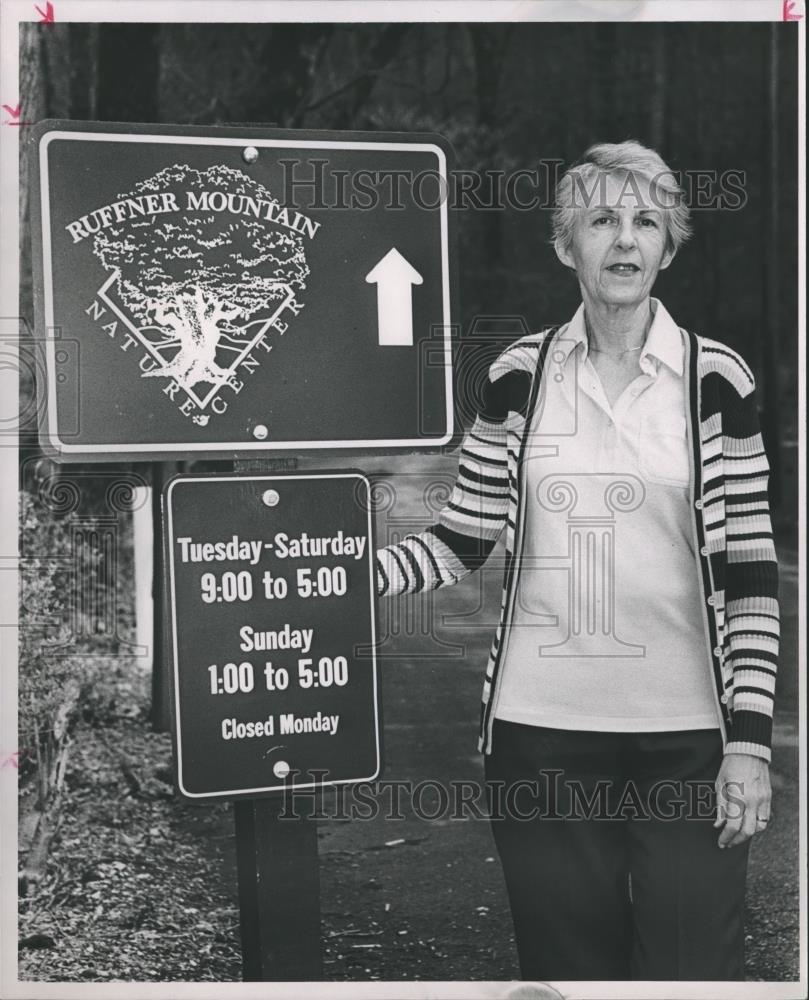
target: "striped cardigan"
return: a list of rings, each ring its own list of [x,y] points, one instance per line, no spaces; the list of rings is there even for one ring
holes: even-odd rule
[[[749,753],[770,760],[773,703],[779,634],[777,565],[769,514],[767,487],[769,469],[760,433],[752,373],[739,355],[720,343],[685,332],[688,422],[691,462],[691,502],[694,546],[699,558],[706,649],[710,657],[725,752]],[[453,584],[483,564],[505,526],[506,552],[500,619],[488,658],[481,710],[479,750],[490,753],[505,630],[511,620],[520,568],[525,514],[523,465],[526,431],[542,398],[545,361],[555,337],[564,333],[564,328],[524,337],[508,348],[491,366],[477,404],[478,416],[463,440],[458,475],[450,497],[433,526],[376,552],[379,595],[417,592]]]

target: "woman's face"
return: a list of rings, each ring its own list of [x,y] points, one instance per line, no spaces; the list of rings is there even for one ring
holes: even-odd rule
[[[589,204],[577,208],[572,240],[567,249],[557,246],[556,251],[561,262],[576,270],[586,304],[588,299],[595,304],[630,307],[648,298],[659,270],[668,266],[673,256],[666,248],[666,231],[665,210],[660,205],[663,197],[659,190],[651,191],[649,180],[639,175],[603,174],[587,188],[593,187]]]

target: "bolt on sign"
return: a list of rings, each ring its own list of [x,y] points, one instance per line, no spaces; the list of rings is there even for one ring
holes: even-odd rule
[[[380,727],[375,648],[374,559],[369,482],[360,472],[342,472],[277,476],[177,476],[164,492],[164,530],[167,555],[175,714],[174,727],[176,778],[180,793],[191,799],[254,797],[283,789],[371,780],[381,772]]]
[[[40,409],[42,446],[65,460],[248,456],[251,452],[320,449],[384,450],[441,447],[454,438],[450,344],[454,293],[447,198],[451,149],[441,137],[433,135],[131,125],[49,121],[34,129],[33,227],[38,334],[46,349],[47,397]]]

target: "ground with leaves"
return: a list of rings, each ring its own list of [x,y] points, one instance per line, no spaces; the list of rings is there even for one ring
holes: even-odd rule
[[[186,980],[213,981],[239,978],[240,961],[237,905],[216,871],[222,863],[222,845],[228,826],[227,805],[199,810],[185,807],[173,794],[170,772],[170,741],[165,735],[153,734],[140,722],[127,722],[113,728],[80,727],[74,736],[62,821],[52,844],[46,875],[21,898],[20,933],[22,947],[20,977],[75,980]],[[25,946],[31,935],[45,935],[54,942],[50,947]],[[126,746],[126,758],[118,754],[120,746]]]
[[[20,902],[20,978],[51,980],[233,981],[241,977],[238,899],[236,892],[234,822],[230,805],[187,805],[176,798],[170,783],[170,741],[166,735],[150,733],[141,721],[128,721],[111,728],[82,725],[74,736],[64,809],[43,879],[29,885]],[[484,823],[474,824],[482,877],[473,889],[459,881],[458,870],[470,867],[461,845],[469,828],[441,836],[445,823],[434,828],[411,814],[399,821],[379,817],[366,823],[333,818],[336,804],[326,804],[319,825],[325,977],[332,979],[375,978],[513,978],[513,959],[505,932],[507,914]],[[453,900],[453,893],[460,904],[449,922],[435,899]],[[494,939],[489,932],[492,922],[499,929]]]

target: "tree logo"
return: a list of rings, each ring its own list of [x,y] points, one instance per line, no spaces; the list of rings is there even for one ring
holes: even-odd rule
[[[138,363],[141,378],[166,380],[161,391],[196,424],[204,427],[213,415],[224,413],[233,394],[242,391],[245,377],[260,367],[260,354],[272,350],[272,335],[282,335],[289,326],[282,315],[296,316],[304,306],[295,296],[304,289],[309,270],[305,256],[305,238],[313,239],[320,225],[301,213],[282,207],[266,187],[239,171],[219,164],[202,171],[175,164],[136,184],[133,191],[66,226],[76,242],[92,236],[92,251],[109,275],[87,313],[99,321],[110,310],[118,317],[102,327],[126,351],[133,346],[145,350]],[[119,321],[127,332],[120,340]]]

